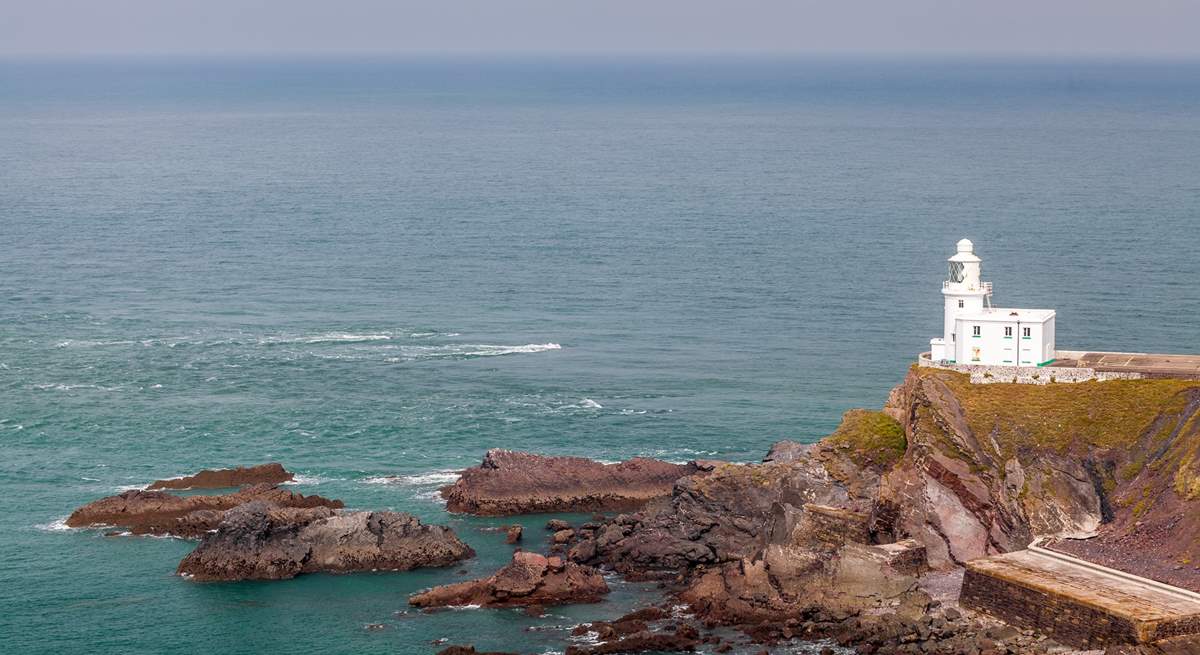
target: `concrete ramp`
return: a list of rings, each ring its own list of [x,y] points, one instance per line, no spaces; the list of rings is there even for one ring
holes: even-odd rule
[[[1114,645],[1146,643],[1200,633],[1200,595],[1041,549],[1035,548],[968,562],[959,601],[965,607],[992,615],[1014,626],[1033,629],[1052,636],[1060,642],[1079,648],[1103,648]]]

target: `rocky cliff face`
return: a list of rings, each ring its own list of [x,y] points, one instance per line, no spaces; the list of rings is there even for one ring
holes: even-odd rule
[[[1023,548],[1034,538],[1082,539],[1098,535],[1110,541],[1156,526],[1173,525],[1196,515],[1198,494],[1188,492],[1200,449],[1200,382],[1176,380],[1126,380],[1062,385],[971,385],[964,375],[945,371],[915,368],[892,393],[885,411],[903,423],[908,443],[906,453],[883,475],[877,503],[896,508],[896,529],[925,543],[934,566],[944,566],[991,554]],[[1191,538],[1161,545],[1152,558],[1169,560],[1200,556],[1200,549]]]
[[[850,411],[835,434],[815,444],[777,443],[762,464],[718,464],[710,472],[678,479],[670,497],[588,531],[569,548],[573,561],[606,565],[632,575],[680,575],[695,586],[690,597],[726,612],[748,597],[742,616],[755,621],[786,616],[794,603],[812,601],[795,591],[843,587],[839,565],[862,555],[845,542],[889,543],[908,537],[924,549],[931,567],[946,569],[978,557],[1024,548],[1036,537],[1050,538],[1078,552],[1114,550],[1109,561],[1133,572],[1181,584],[1198,571],[1189,562],[1200,561],[1200,539],[1165,539],[1166,534],[1200,535],[1200,381],[1138,380],[1037,386],[1009,384],[972,385],[964,374],[916,367],[892,393],[883,412]],[[1170,570],[1154,570],[1153,563],[1166,561]],[[903,578],[884,574],[875,580]]]

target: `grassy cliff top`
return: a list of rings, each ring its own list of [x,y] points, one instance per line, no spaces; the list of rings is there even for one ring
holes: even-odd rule
[[[893,418],[883,412],[863,409],[851,409],[844,414],[840,425],[826,440],[830,445],[848,448],[851,459],[861,465],[872,465],[882,468],[888,467],[904,455],[907,445],[903,426]]]
[[[1200,389],[1200,381],[1167,379],[1093,381],[1080,383],[1036,385],[1008,383],[972,384],[967,374],[931,368],[914,368],[918,375],[937,377],[949,387],[963,408],[972,431],[981,440],[992,434],[1003,455],[1009,456],[1022,447],[1050,448],[1061,452],[1078,443],[1103,448],[1132,447],[1166,415],[1179,415],[1187,405],[1189,390]]]

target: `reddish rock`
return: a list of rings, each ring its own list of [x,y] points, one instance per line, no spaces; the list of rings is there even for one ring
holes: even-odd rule
[[[651,459],[639,458],[608,465],[579,457],[550,457],[521,452],[494,449],[489,451],[480,466],[467,469],[456,483],[441,490],[449,511],[485,515],[507,515],[543,512],[583,512],[636,509],[652,499],[669,495],[676,480],[697,470],[691,465],[679,465]]]
[[[200,545],[180,563],[177,573],[200,581],[286,579],[302,573],[319,572],[338,573],[375,570],[409,570],[414,568],[447,566],[473,555],[473,551],[446,527],[425,525],[411,515],[394,512],[356,512],[337,514],[326,508],[299,509],[274,507],[256,500],[229,511],[215,533],[206,535]]]
[[[523,529],[521,525],[511,525],[506,530],[506,538],[505,540],[506,544],[515,544],[522,539]]]
[[[129,491],[92,502],[74,511],[65,522],[72,527],[119,526],[135,534],[169,535],[187,538],[198,538],[217,527],[226,511],[251,501],[261,501],[273,507],[298,508],[342,508],[343,502],[316,496],[307,496],[271,485],[253,485],[230,494],[182,496],[160,491]]]
[[[192,476],[155,481],[148,486],[146,490],[171,489],[208,489],[237,487],[254,484],[279,484],[293,480],[294,476],[278,463],[270,463],[249,467],[238,467],[231,469],[203,470]]]
[[[423,608],[464,605],[476,605],[488,607],[568,604],[598,602],[610,590],[597,569],[566,562],[557,557],[548,557],[532,552],[517,552],[510,563],[488,578],[436,587],[410,597],[409,604]]]

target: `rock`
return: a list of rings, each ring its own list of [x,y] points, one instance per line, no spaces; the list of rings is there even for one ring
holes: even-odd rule
[[[229,488],[255,484],[279,484],[293,480],[295,475],[285,470],[280,463],[269,463],[250,467],[238,467],[231,469],[203,470],[192,476],[155,481],[148,486],[146,490],[175,489],[202,489]]]
[[[572,634],[579,637],[593,631],[601,643],[593,646],[570,645],[565,652],[571,655],[598,655],[610,653],[672,652],[694,651],[705,640],[700,638],[699,630],[689,623],[664,625],[655,629],[649,625],[670,618],[670,614],[661,608],[647,607],[627,614],[611,622],[595,622],[577,627]]]
[[[640,576],[655,576],[752,557],[768,542],[789,543],[807,504],[818,504],[868,515],[872,507],[872,490],[880,477],[872,471],[859,469],[836,451],[816,444],[806,458],[792,462],[742,465],[722,464],[712,471],[684,477],[677,481],[670,499],[656,502],[637,514],[621,514],[595,533],[594,545],[580,546],[572,560],[609,565],[622,573]]]
[[[478,651],[472,646],[462,646],[454,645],[446,648],[438,652],[437,655],[517,655],[517,653],[489,651],[488,652]]]
[[[694,466],[673,464],[651,459],[639,458],[608,465],[578,457],[550,457],[520,452],[494,449],[487,452],[481,465],[464,471],[457,482],[441,489],[449,511],[485,515],[507,515],[542,512],[584,512],[637,509],[652,499],[669,495],[676,480],[695,471]]]
[[[552,605],[599,602],[609,589],[600,573],[595,569],[564,561],[557,557],[548,557],[532,552],[517,552],[510,563],[488,578],[441,586],[410,596],[409,604],[422,608],[464,605],[478,605],[486,607]]]
[[[260,501],[272,507],[289,508],[342,508],[343,502],[316,496],[306,496],[271,485],[253,485],[229,494],[180,496],[160,491],[129,491],[92,502],[74,511],[65,522],[72,527],[120,526],[135,534],[169,535],[187,538],[198,538],[216,529],[226,511],[248,502]]]
[[[548,531],[558,532],[564,530],[570,529],[571,525],[567,521],[559,519],[552,519],[547,522],[545,526]]]
[[[473,551],[448,528],[425,525],[411,515],[393,512],[354,512],[336,515],[326,507],[310,508],[277,507],[255,500],[228,511],[215,533],[206,535],[198,547],[180,562],[177,573],[198,581],[270,580],[290,578],[302,573],[321,572],[338,573],[377,570],[407,570],[416,568],[447,566],[473,555]]]
[[[571,529],[566,529],[555,532],[552,537],[553,544],[565,544],[571,541],[575,535],[575,531]]]
[[[523,527],[520,525],[512,525],[507,528],[505,542],[507,544],[515,544],[522,539],[523,531]]]

